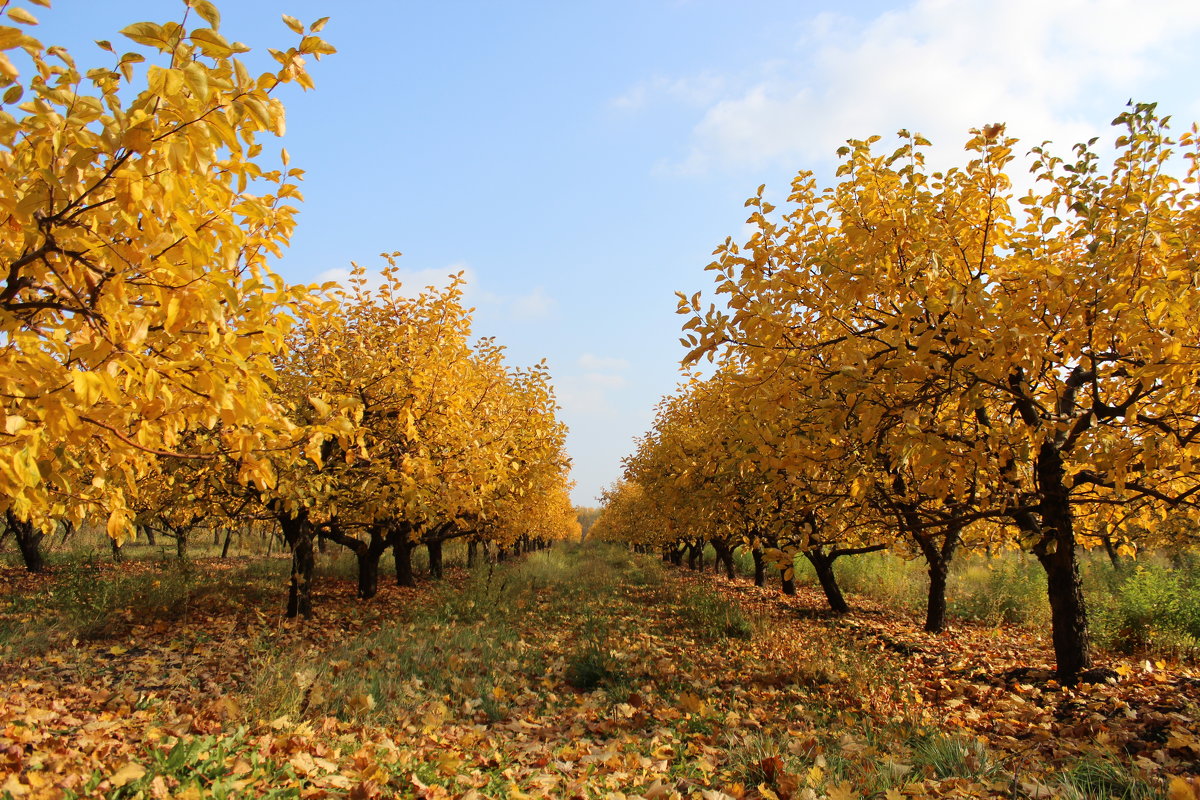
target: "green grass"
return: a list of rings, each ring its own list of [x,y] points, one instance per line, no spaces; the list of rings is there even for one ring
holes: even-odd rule
[[[738,639],[750,639],[754,633],[753,625],[738,605],[727,600],[713,590],[706,587],[697,586],[688,590],[680,599],[680,619],[698,638],[707,639],[733,638]]]
[[[135,571],[107,569],[108,565],[90,557],[59,563],[46,590],[32,595],[13,594],[0,603],[0,647],[14,655],[32,655],[43,651],[59,641],[108,639],[123,636],[135,623],[184,622],[198,610],[214,613],[233,612],[281,594],[281,576],[286,576],[287,566],[270,561],[241,563],[228,570],[200,571],[191,562],[168,558]]]
[[[1125,766],[1117,762],[1095,756],[1087,756],[1060,774],[1059,784],[1060,796],[1067,800],[1157,800],[1162,796],[1161,792],[1149,785]]]
[[[480,565],[462,582],[448,581],[435,587],[428,601],[383,621],[376,630],[345,643],[335,651],[297,656],[296,652],[263,650],[256,669],[259,679],[251,691],[247,710],[258,717],[329,715],[385,722],[395,708],[417,709],[435,700],[479,723],[505,717],[509,699],[531,684],[560,680],[585,691],[621,683],[622,675],[608,645],[611,632],[607,608],[619,584],[617,577],[629,570],[642,581],[662,580],[655,567],[645,567],[620,550],[564,545],[501,564]],[[531,641],[547,618],[566,620],[577,629],[573,651],[562,653],[558,664]]]
[[[1114,653],[1164,656],[1189,661],[1200,661],[1200,555],[1183,553],[1174,557],[1146,553],[1115,568],[1099,550],[1081,553],[1081,569],[1094,643],[1102,649]],[[999,626],[1014,624],[1043,629],[1050,625],[1044,571],[1034,558],[1026,553],[1008,551],[991,558],[984,553],[963,552],[952,564],[947,593],[949,619]],[[925,565],[922,559],[905,560],[885,552],[839,559],[835,566],[841,586],[852,606],[857,595],[919,615],[924,612],[928,581]],[[807,559],[797,558],[796,571],[798,583],[818,586]]]

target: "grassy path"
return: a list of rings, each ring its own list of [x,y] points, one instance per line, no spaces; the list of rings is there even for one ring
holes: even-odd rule
[[[1064,691],[1014,667],[1045,658],[1021,632],[970,629],[934,638],[875,608],[839,621],[814,613],[815,597],[782,598],[765,590],[665,568],[658,562],[603,548],[559,547],[521,562],[452,576],[445,584],[413,590],[389,587],[370,605],[355,602],[349,581],[324,584],[317,621],[299,624],[277,621],[277,574],[252,564],[230,574],[191,576],[186,587],[163,588],[164,577],[103,575],[92,581],[121,581],[125,595],[159,591],[140,613],[99,615],[83,627],[37,625],[36,586],[16,587],[0,615],[7,623],[0,677],[0,797],[409,797],[700,798],[1013,797],[1161,797],[1171,777],[1197,772],[1196,677],[1178,670],[1130,668],[1119,684]],[[186,591],[183,610],[169,596]]]

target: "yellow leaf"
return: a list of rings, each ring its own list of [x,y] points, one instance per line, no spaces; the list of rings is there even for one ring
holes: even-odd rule
[[[38,24],[38,19],[25,9],[19,8],[12,8],[7,13],[8,17],[16,22],[21,24],[34,25]]]
[[[1193,786],[1186,779],[1176,776],[1171,778],[1168,788],[1167,795],[1168,800],[1200,800]]]
[[[851,784],[848,782],[842,782],[828,790],[827,795],[828,800],[858,800],[858,796],[853,791]]]
[[[282,18],[287,27],[297,34],[304,34],[304,25],[296,18],[283,13]]]
[[[148,22],[138,22],[121,29],[120,33],[137,43],[156,48],[164,52],[172,48],[172,44],[164,33],[163,28],[156,24]]]
[[[684,692],[679,697],[679,705],[685,712],[693,714],[702,714],[706,708],[706,703],[700,696],[692,692]]]
[[[128,762],[113,774],[109,777],[109,781],[114,788],[118,788],[123,787],[130,783],[143,777],[146,773],[146,769],[135,762]]]
[[[27,487],[35,487],[40,485],[42,479],[40,470],[35,456],[29,447],[24,447],[16,453],[13,460],[15,471]]]
[[[214,5],[208,0],[189,0],[189,5],[196,10],[199,15],[215,30],[219,28],[220,20],[220,14]]]

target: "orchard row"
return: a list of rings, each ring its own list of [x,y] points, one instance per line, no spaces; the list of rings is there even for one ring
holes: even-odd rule
[[[1152,105],[1135,105],[1117,118],[1113,156],[1101,156],[1094,139],[1063,159],[1042,146],[1030,150],[1023,192],[1014,191],[1015,142],[999,124],[971,132],[964,165],[937,172],[925,163],[926,140],[902,130],[898,149],[880,154],[875,137],[842,147],[837,186],[819,191],[811,173],[796,176],[786,210],[774,208],[760,190],[748,203],[753,234],[743,246],[727,239],[711,265],[720,307],[680,295],[690,380],[660,405],[654,426],[627,460],[624,479],[609,490],[597,533],[675,554],[712,542],[722,560],[739,546],[782,568],[785,582],[800,555],[810,560],[834,611],[845,611],[832,566],[839,557],[885,548],[926,561],[929,578],[928,630],[944,628],[946,575],[954,555],[964,548],[1021,548],[1035,556],[1046,572],[1058,677],[1072,683],[1093,666],[1077,554],[1080,547],[1105,546],[1113,558],[1133,556],[1140,548],[1195,546],[1200,485],[1200,195],[1196,181],[1200,142],[1195,127],[1175,139]]]
[[[360,595],[373,595],[379,556],[390,546],[402,560],[417,542],[436,548],[449,537],[502,545],[558,538],[577,530],[569,500],[564,436],[545,366],[513,369],[493,340],[473,341],[460,283],[413,292],[400,285],[391,258],[377,281],[357,267],[349,288],[289,286],[270,270],[268,258],[280,256],[292,233],[302,171],[290,167],[287,152],[268,159],[259,139],[284,132],[284,111],[276,92],[284,84],[312,87],[305,61],[334,51],[319,35],[325,19],[307,25],[285,16],[296,42],[285,50],[271,50],[272,69],[252,75],[240,57],[248,48],[221,35],[219,11],[208,0],[188,0],[183,23],[135,23],[121,32],[135,50],[123,53],[105,40],[110,66],[83,71],[63,48],[47,48],[28,33],[37,21],[27,10],[12,10],[0,32],[0,261],[6,266],[0,276],[0,505],[31,569],[40,568],[39,540],[49,530],[101,518],[115,541],[127,540],[140,525],[177,531],[269,521],[278,526],[294,554],[289,613],[310,614],[314,540],[321,536],[354,550],[361,566]]]

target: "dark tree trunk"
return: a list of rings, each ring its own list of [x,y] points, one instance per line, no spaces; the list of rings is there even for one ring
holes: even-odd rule
[[[175,528],[176,552],[176,557],[181,560],[187,560],[188,530],[186,527]]]
[[[1069,493],[1065,483],[1065,471],[1061,455],[1052,442],[1046,442],[1040,447],[1036,467],[1038,485],[1041,490],[1039,509],[1040,522],[1027,515],[1016,520],[1025,530],[1035,529],[1042,536],[1032,550],[1046,572],[1048,597],[1051,610],[1052,638],[1056,661],[1056,677],[1063,685],[1075,685],[1080,673],[1092,667],[1086,607],[1079,570]]]
[[[1080,673],[1092,667],[1086,607],[1074,544],[1060,544],[1061,550],[1037,556],[1047,575],[1049,601],[1051,606],[1052,636],[1055,651],[1057,678],[1065,685],[1074,685]]]
[[[31,573],[44,572],[46,565],[41,550],[41,543],[45,535],[29,521],[18,519],[10,509],[6,514],[6,523],[16,539],[25,567]]]
[[[804,555],[812,565],[831,610],[839,614],[847,613],[850,609],[837,583],[833,563],[838,556],[834,554],[826,554],[816,550],[804,551]]]
[[[412,566],[412,553],[415,545],[404,535],[393,543],[393,549],[395,563],[396,585],[415,588],[416,584]]]
[[[156,538],[153,529],[149,526],[141,526],[139,529],[145,534],[147,542],[151,547],[156,546]]]
[[[752,549],[752,555],[754,563],[754,585],[760,587],[765,586],[766,580],[766,568],[764,554],[761,548],[756,547]]]
[[[220,557],[223,559],[227,558],[231,543],[233,532],[233,528],[227,528]]]
[[[443,559],[442,555],[443,547],[443,541],[440,539],[434,539],[426,542],[426,546],[428,554],[429,568],[430,576],[437,581],[443,578]]]
[[[1120,570],[1122,566],[1119,553],[1115,544],[1110,536],[1106,534],[1101,537],[1107,555],[1114,570]]]
[[[725,568],[726,577],[732,581],[735,577],[733,550],[724,541],[713,541],[716,552],[716,564],[718,571],[721,566]]]
[[[478,543],[472,540],[467,543],[467,566],[469,570],[476,566],[478,558]]]
[[[121,544],[119,544],[115,538],[109,537],[111,551],[114,562],[121,563],[124,559],[124,555]]]
[[[289,584],[289,595],[286,613],[288,617],[302,616],[308,618],[312,616],[312,582],[315,565],[313,528],[304,511],[297,516],[279,515],[278,519],[285,539],[290,547],[292,555],[292,569]]]
[[[936,535],[919,533],[917,528],[910,527],[911,535],[918,545],[926,561],[929,582],[928,587],[927,610],[924,631],[938,633],[945,631],[947,606],[946,595],[949,567],[960,540],[960,528],[950,527],[940,536],[940,544]],[[910,518],[909,522],[913,522],[915,518]]]
[[[213,538],[212,546],[215,547],[220,544],[220,530],[215,528],[214,528],[212,532]]]
[[[924,626],[925,632],[938,633],[945,631],[947,606],[946,593],[948,574],[948,564],[939,561],[928,563],[928,571],[929,581],[926,618]]]
[[[796,588],[794,570],[794,556],[791,562],[785,567],[779,567],[781,582],[781,591],[784,595],[793,596],[796,594]]]
[[[374,539],[368,546],[356,552],[358,568],[358,596],[362,599],[370,599],[377,595],[378,587],[379,561],[386,547],[380,536],[377,543]]]

